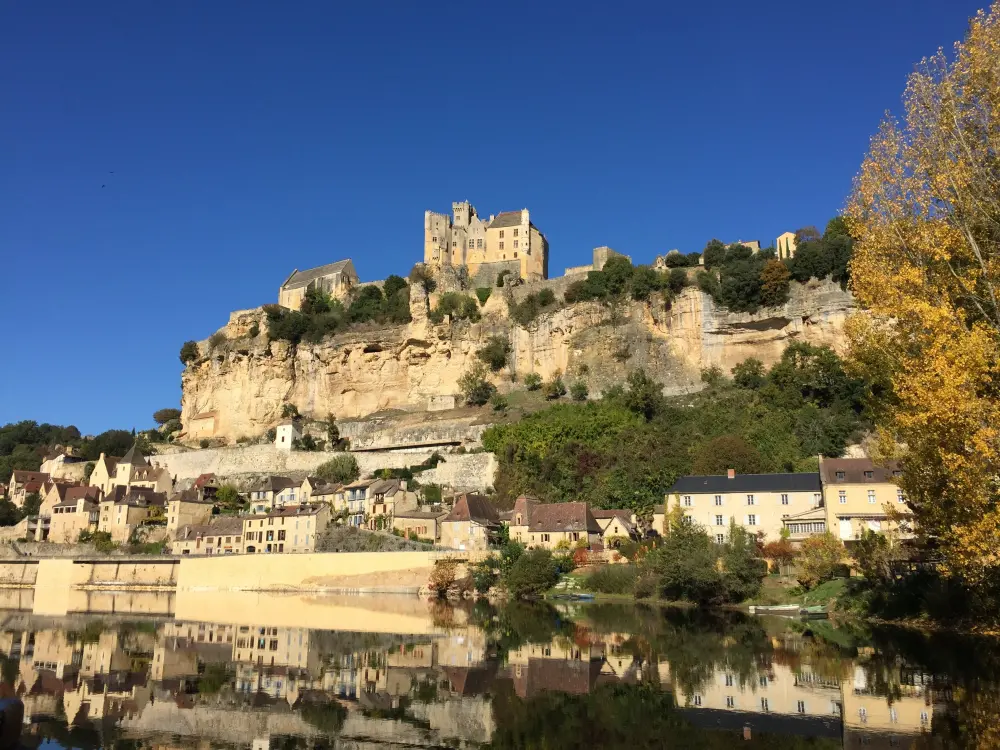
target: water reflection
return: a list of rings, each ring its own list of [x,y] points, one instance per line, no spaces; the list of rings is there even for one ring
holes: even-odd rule
[[[426,604],[418,634],[359,632],[189,620],[150,621],[84,616],[57,619],[10,613],[0,629],[2,679],[12,686],[25,703],[25,746],[186,748],[220,746],[265,750],[297,747],[374,748],[431,747],[568,748],[579,747],[998,748],[998,648],[993,641],[921,636],[886,630],[864,631],[829,624],[754,619],[742,615],[601,604],[558,608],[515,604],[497,609],[484,605],[460,608]],[[412,599],[404,606],[406,623],[416,617]],[[384,599],[371,607],[383,617],[390,606]]]

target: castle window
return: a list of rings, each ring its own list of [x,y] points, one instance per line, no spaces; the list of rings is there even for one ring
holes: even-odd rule
[[[432,236],[432,242],[437,242],[437,236]]]
[[[516,248],[518,247],[518,240],[514,240],[513,246]]]
[[[518,253],[516,252],[514,252],[513,257],[516,259],[518,257]]]
[[[504,242],[500,241],[502,242],[499,242],[499,249],[502,250],[504,249]]]
[[[483,245],[483,241],[482,238],[478,238],[476,242],[476,245],[477,249],[481,249]]]
[[[454,240],[452,242],[452,248],[457,247],[457,242],[458,241]]]
[[[516,237],[517,237],[519,232],[518,228],[514,228],[513,231],[513,236]]]
[[[504,237],[504,230],[500,230],[499,233],[499,237],[502,238]]]

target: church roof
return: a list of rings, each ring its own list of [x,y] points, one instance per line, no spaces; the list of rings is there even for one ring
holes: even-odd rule
[[[305,286],[319,278],[343,272],[343,271],[349,267],[351,272],[354,273],[353,265],[350,259],[346,259],[303,271],[295,270],[289,277],[282,286],[283,289],[295,288]]]
[[[148,463],[141,453],[137,448],[137,444],[133,444],[133,445],[121,460],[121,462],[127,465],[138,466],[148,466]]]

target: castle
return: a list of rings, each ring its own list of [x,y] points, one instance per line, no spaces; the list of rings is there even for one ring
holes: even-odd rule
[[[493,286],[498,275],[505,271],[526,281],[544,280],[548,278],[548,243],[545,237],[530,220],[529,210],[525,209],[501,213],[486,220],[480,219],[470,202],[453,202],[453,216],[426,211],[424,223],[424,264],[435,269],[448,267],[465,268],[472,279],[482,286]]]

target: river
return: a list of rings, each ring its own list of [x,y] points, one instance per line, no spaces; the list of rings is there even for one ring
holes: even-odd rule
[[[16,611],[0,611],[1,677],[25,702],[24,748],[113,748],[290,750],[294,748],[597,748],[1000,748],[1000,644],[992,640],[926,635],[891,629],[624,604],[453,606],[405,597],[244,596],[226,603],[232,622],[217,613],[156,616],[106,610],[57,618]],[[291,620],[310,612],[305,626]]]

